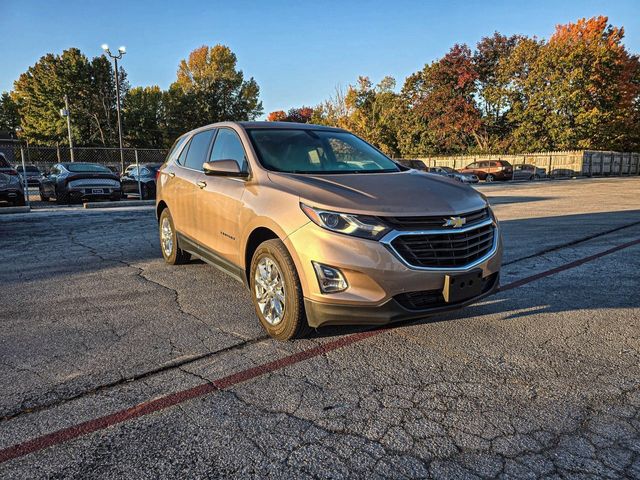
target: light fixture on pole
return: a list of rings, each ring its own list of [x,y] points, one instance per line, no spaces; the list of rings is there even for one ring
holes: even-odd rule
[[[113,55],[107,43],[100,45],[103,50],[110,58],[114,60],[114,72],[116,88],[116,97],[117,117],[120,153],[121,165],[121,172],[124,172],[124,165],[123,142],[121,119],[120,94],[118,67],[118,60],[122,58],[126,53],[126,48],[122,46],[118,48],[118,55]]]

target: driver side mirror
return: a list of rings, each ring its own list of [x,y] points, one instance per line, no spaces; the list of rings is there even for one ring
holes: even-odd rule
[[[243,177],[248,177],[248,172],[242,171],[237,161],[232,159],[225,159],[212,162],[205,162],[202,167],[205,175],[214,176]]]

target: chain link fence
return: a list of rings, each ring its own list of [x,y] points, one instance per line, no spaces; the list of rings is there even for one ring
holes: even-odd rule
[[[36,166],[43,173],[49,172],[53,164],[72,161],[70,148],[61,146],[30,146],[24,143],[16,141],[0,140],[0,151],[12,165],[19,165],[22,161],[21,155],[24,154],[24,164]],[[74,147],[73,152],[73,161],[78,162],[87,162],[100,164],[108,167],[118,173],[121,171],[121,152],[119,148],[96,147]],[[129,165],[136,163],[136,156],[139,163],[163,163],[168,151],[164,149],[132,148],[123,148],[122,153],[125,168]]]

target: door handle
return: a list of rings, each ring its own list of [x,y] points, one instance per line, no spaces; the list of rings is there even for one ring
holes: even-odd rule
[[[172,178],[175,177],[175,173],[173,172],[171,172],[167,174]]]
[[[199,181],[198,183],[197,181],[197,186],[201,189],[205,188],[207,184],[205,181]]]

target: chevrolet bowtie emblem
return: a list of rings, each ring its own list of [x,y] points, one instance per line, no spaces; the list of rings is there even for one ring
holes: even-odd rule
[[[455,217],[451,217],[445,220],[445,222],[442,226],[449,227],[458,228],[463,226],[466,222],[466,218],[457,216]]]

